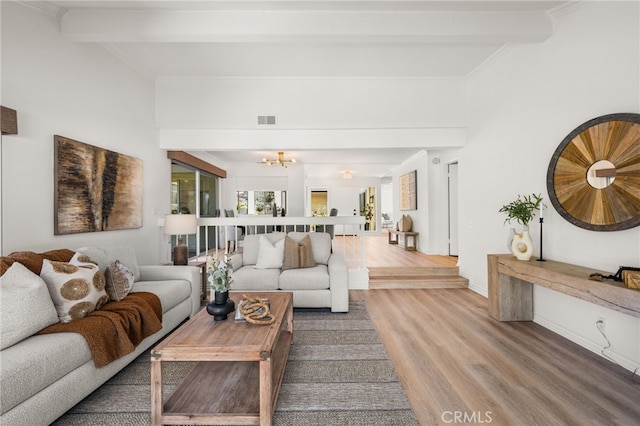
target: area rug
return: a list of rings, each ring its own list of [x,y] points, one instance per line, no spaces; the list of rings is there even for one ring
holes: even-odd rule
[[[362,426],[377,425],[418,425],[417,421],[391,363],[362,302],[350,302],[350,311],[346,314],[332,313],[327,310],[294,310],[294,338],[273,421],[275,425],[289,426],[328,425]],[[56,421],[55,425],[150,425],[150,376],[149,353],[148,351]],[[164,389],[168,392],[193,368],[193,363],[168,363],[163,368]]]

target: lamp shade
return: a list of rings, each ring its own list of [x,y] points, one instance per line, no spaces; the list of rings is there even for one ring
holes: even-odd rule
[[[196,234],[197,226],[196,216],[192,214],[170,214],[165,216],[164,229],[164,234],[169,235],[185,235]]]

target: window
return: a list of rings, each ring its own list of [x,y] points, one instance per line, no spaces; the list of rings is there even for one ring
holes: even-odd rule
[[[254,190],[250,191],[237,191],[237,210],[239,215],[257,215],[286,216],[286,191]]]
[[[172,194],[171,214],[196,214],[196,175],[195,170],[178,164],[172,164],[172,180],[171,184]]]
[[[202,171],[197,171],[199,178],[199,217],[215,217],[220,216],[220,211],[218,203],[218,195],[219,191],[218,186],[219,182],[219,178]],[[199,239],[199,247],[203,252],[199,255],[206,255],[205,251],[207,246],[212,246],[215,241],[215,233],[217,227],[210,226],[205,228],[200,228]]]
[[[176,214],[194,214],[198,217],[214,217],[219,216],[218,195],[219,189],[219,178],[213,175],[192,167],[172,161],[171,186],[171,213]],[[208,227],[208,236],[203,232],[199,233],[199,245],[204,251],[207,239],[210,243],[215,240],[215,227]],[[196,256],[196,240],[195,235],[189,235],[185,242],[188,246],[189,258]],[[177,237],[171,236],[171,250],[177,244]]]

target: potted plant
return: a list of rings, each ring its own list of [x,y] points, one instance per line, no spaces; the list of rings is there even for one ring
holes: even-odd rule
[[[228,291],[233,280],[232,274],[233,270],[231,266],[229,257],[225,254],[223,258],[217,259],[209,258],[207,270],[207,276],[211,289],[214,293],[214,298],[207,306],[207,312],[215,317],[213,319],[217,321],[226,319],[228,313],[232,312],[235,308],[235,302],[228,298]]]
[[[369,230],[371,222],[374,216],[374,207],[373,203],[370,203],[366,205],[365,210],[365,219],[366,221],[365,226],[365,230]]]
[[[207,270],[208,278],[211,288],[214,292],[223,293],[227,292],[233,279],[232,278],[232,272],[233,270],[231,266],[229,257],[225,254],[223,258],[217,259],[209,258],[209,264]]]
[[[506,213],[507,217],[504,223],[510,223],[514,220],[525,228],[528,228],[529,224],[533,218],[536,210],[540,210],[542,203],[542,198],[540,194],[532,194],[526,196],[518,195],[516,200],[504,205],[500,208],[499,212]]]
[[[529,195],[518,195],[516,200],[502,206],[498,211],[507,215],[504,223],[509,223],[515,221],[524,227],[521,232],[517,234],[513,231],[513,236],[509,245],[513,254],[520,260],[529,260],[533,254],[533,242],[530,236],[528,227],[534,216],[536,210],[540,210],[543,207],[542,202],[542,198],[540,194],[533,194]]]

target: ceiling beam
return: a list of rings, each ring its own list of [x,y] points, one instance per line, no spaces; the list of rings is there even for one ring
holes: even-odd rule
[[[415,148],[432,149],[451,149],[466,146],[466,128],[460,127],[449,128],[410,128],[378,129],[301,129],[281,130],[275,129],[261,130],[221,129],[159,129],[159,149],[192,151],[205,150],[211,151],[214,146],[216,151],[235,150],[292,150],[321,148],[327,149]]]
[[[553,21],[546,13],[538,11],[510,12],[486,12],[362,11],[282,11],[264,10],[260,11],[178,10],[157,10],[69,10],[61,18],[62,33],[72,40],[80,42],[122,43],[131,42],[245,42],[260,43],[271,42],[294,43],[298,42],[395,43],[483,43],[541,42],[553,34]]]

